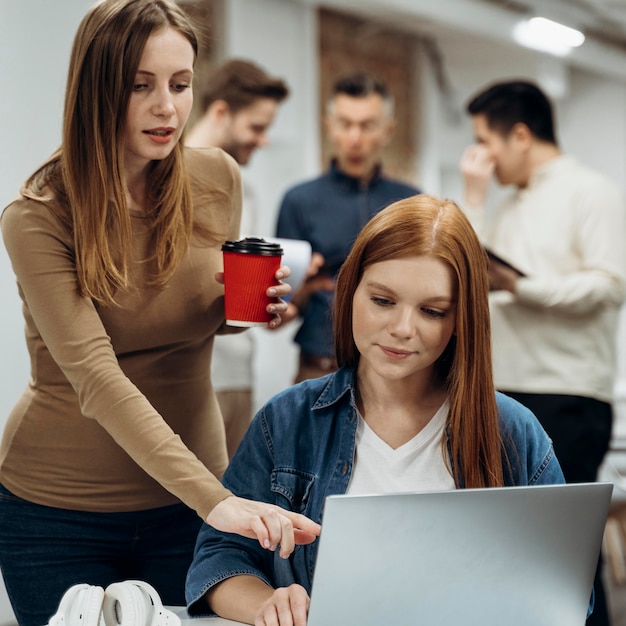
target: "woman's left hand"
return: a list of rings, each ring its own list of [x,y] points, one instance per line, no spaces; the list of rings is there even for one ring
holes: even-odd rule
[[[266,292],[268,297],[277,299],[266,307],[268,312],[274,314],[273,319],[268,323],[269,329],[275,329],[282,323],[281,315],[287,311],[288,303],[281,299],[289,295],[292,290],[291,286],[287,283],[282,282],[282,279],[287,278],[291,273],[289,266],[283,265],[277,271],[275,275],[278,284],[270,287]]]
[[[267,289],[266,293],[268,297],[274,300],[267,307],[267,312],[275,315],[268,324],[269,329],[276,329],[281,323],[281,315],[287,311],[288,303],[281,299],[290,294],[292,290],[291,286],[287,283],[282,282],[282,279],[287,278],[291,273],[289,266],[284,265],[279,267],[275,275],[276,280],[278,284],[273,285]],[[218,283],[224,285],[224,272],[215,272],[215,278]]]

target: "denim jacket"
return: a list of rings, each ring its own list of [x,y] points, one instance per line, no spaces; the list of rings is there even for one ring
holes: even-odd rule
[[[354,464],[357,417],[353,370],[343,368],[322,378],[307,380],[274,396],[257,414],[223,477],[223,484],[238,496],[276,504],[286,509],[303,514],[317,522],[322,522],[324,500],[328,495],[346,493]],[[245,574],[258,577],[274,588],[299,583],[310,593],[318,543],[297,547],[289,559],[282,559],[278,554],[261,548],[257,541],[218,531],[205,524],[199,533],[194,558],[186,580],[186,599],[190,614],[207,614],[209,609],[200,599],[211,587],[232,576]],[[512,471],[505,471],[507,485],[534,485],[564,483],[564,479],[550,440],[533,414],[518,402],[502,394],[496,394],[502,436]]]

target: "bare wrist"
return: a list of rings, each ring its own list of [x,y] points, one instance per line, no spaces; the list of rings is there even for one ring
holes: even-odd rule
[[[480,209],[484,208],[486,197],[486,193],[475,191],[471,191],[467,190],[465,195],[464,204],[467,208]]]

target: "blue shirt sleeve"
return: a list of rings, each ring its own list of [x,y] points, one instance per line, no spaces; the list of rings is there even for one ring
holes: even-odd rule
[[[280,559],[278,552],[274,553],[261,547],[256,539],[248,539],[236,534],[227,533],[216,530],[205,523],[199,533],[192,563],[187,575],[185,592],[188,611],[190,615],[212,615],[203,598],[207,591],[225,579],[238,575],[249,575],[258,577],[270,586],[276,587],[271,576],[273,559]],[[269,479],[273,465],[269,449],[263,433],[262,421],[259,413],[253,421],[237,452],[229,464],[222,481],[235,494],[241,497],[266,502],[273,502]],[[254,459],[254,472],[247,459]]]
[[[526,407],[517,401],[501,393],[497,393],[497,401],[501,431],[505,452],[504,465],[505,483],[510,486],[561,484],[566,483],[553,447],[551,440],[534,414]]]

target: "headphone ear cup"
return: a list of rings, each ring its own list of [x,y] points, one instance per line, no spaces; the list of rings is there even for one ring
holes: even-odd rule
[[[103,587],[85,584],[78,584],[71,587],[66,591],[61,600],[56,614],[50,618],[49,626],[99,626],[100,619],[104,595]]]
[[[129,581],[142,590],[148,596],[147,600],[151,606],[151,615],[149,619],[146,623],[146,626],[181,626],[181,620],[175,613],[163,607],[161,599],[157,591],[149,584],[143,581]]]
[[[152,615],[152,609],[151,604],[148,606],[145,596],[136,586],[128,581],[111,584],[106,588],[102,610],[104,619],[106,626],[149,626],[148,615]]]
[[[103,615],[106,626],[181,626],[180,618],[173,612],[164,608],[157,591],[149,584],[143,581],[132,580],[111,584],[106,588],[103,606]]]

